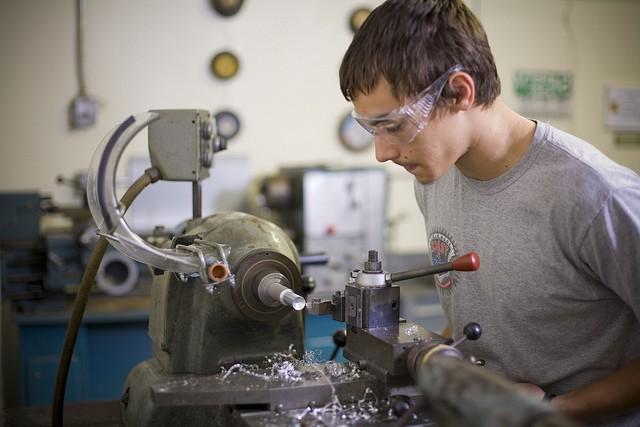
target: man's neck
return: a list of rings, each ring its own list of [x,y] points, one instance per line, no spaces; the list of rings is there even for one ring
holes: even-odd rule
[[[526,153],[532,140],[536,126],[534,122],[521,116],[512,110],[498,98],[490,107],[483,109],[477,106],[472,117],[472,129],[471,142],[466,153],[457,160],[456,167],[467,177],[480,180],[488,180],[493,179],[505,173],[518,163]]]

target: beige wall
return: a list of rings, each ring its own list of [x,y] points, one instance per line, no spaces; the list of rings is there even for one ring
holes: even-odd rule
[[[86,131],[69,131],[66,122],[67,106],[76,93],[73,47],[73,0],[0,0],[0,191],[34,189],[52,194],[61,203],[73,198],[70,191],[55,184],[56,174],[70,175],[87,167],[94,149],[105,134],[129,114],[156,108],[201,108],[218,110],[226,106],[238,112],[243,122],[243,132],[230,144],[229,154],[249,156],[253,173],[270,172],[285,164],[329,163],[348,166],[374,164],[373,151],[353,155],[339,145],[335,131],[340,117],[350,109],[338,90],[337,68],[351,37],[346,21],[351,9],[364,4],[375,6],[379,1],[315,0],[247,0],[238,16],[226,20],[212,12],[206,0],[87,0],[86,75],[89,92],[101,101],[97,126]],[[611,83],[640,87],[640,0],[469,0],[486,27],[503,80],[503,94],[507,102],[514,103],[511,78],[516,68],[567,69],[575,73],[576,91],[571,118],[551,122],[586,139],[618,161],[640,172],[640,148],[618,148],[602,123],[604,86]],[[413,199],[411,178],[401,170],[389,168],[392,175],[391,218],[396,220],[391,235],[391,249],[398,251],[423,250],[424,242],[421,217]],[[243,65],[239,77],[227,82],[216,81],[208,72],[208,61],[217,50],[229,48],[238,54]],[[145,142],[141,138],[130,147],[130,153],[145,154]]]

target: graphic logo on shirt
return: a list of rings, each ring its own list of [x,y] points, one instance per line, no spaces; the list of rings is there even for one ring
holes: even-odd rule
[[[457,256],[457,250],[453,240],[444,229],[438,228],[429,235],[429,242],[431,254],[431,259],[432,265],[437,265],[450,262]],[[456,276],[454,271],[435,275],[435,283],[441,290],[450,292],[456,283]]]

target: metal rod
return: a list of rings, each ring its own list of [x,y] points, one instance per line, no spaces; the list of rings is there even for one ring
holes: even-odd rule
[[[299,296],[286,286],[290,283],[285,276],[278,272],[274,272],[266,275],[260,282],[258,286],[258,296],[261,302],[268,306],[276,306],[280,304],[289,306],[293,308],[297,311],[301,310],[306,306],[306,302],[303,297]]]
[[[435,274],[450,271],[454,269],[454,268],[451,262],[436,265],[402,272],[392,273],[390,277],[391,282],[396,282]]]
[[[200,181],[192,181],[192,192],[193,214],[193,218],[198,218],[202,217],[202,189]]]
[[[77,0],[76,3],[76,71],[78,82],[79,90],[78,92],[79,96],[85,97],[87,93],[84,71],[84,43],[85,25],[86,5],[85,0]]]

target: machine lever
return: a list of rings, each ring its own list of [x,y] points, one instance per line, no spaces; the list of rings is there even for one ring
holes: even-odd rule
[[[395,273],[391,273],[387,281],[391,283],[411,279],[455,270],[456,271],[472,271],[477,270],[480,266],[480,259],[476,252],[470,252],[457,258],[450,262],[435,265],[418,269]]]
[[[479,339],[482,333],[482,329],[480,325],[475,322],[467,323],[463,329],[463,336],[458,339],[451,344],[452,347],[456,347],[463,342],[468,339],[468,340],[473,341]]]
[[[329,359],[330,360],[335,360],[335,359],[340,348],[341,348],[345,347],[346,343],[346,331],[342,329],[338,329],[333,335],[332,338],[333,342],[335,345],[335,347]]]

